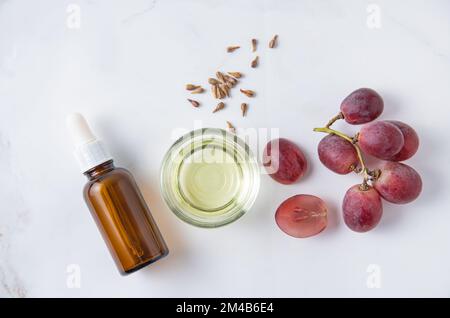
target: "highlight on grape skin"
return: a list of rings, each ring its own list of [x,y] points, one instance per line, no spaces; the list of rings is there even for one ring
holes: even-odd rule
[[[386,121],[377,121],[364,125],[361,129],[358,138],[358,144],[364,152],[380,159],[388,160],[395,155],[400,152],[400,151],[404,145],[404,138],[400,129],[395,125]]]
[[[298,146],[287,139],[281,138],[279,139],[275,139],[269,142],[266,146],[263,155],[263,164],[270,176],[276,181],[282,184],[291,184],[296,182],[303,176],[307,169],[307,161],[303,153]]]
[[[354,147],[351,143],[344,139],[338,136],[330,134],[323,138],[320,142],[318,146],[318,153],[320,161],[329,169],[336,173],[341,174],[347,174],[353,171],[358,165],[358,159],[356,151]]]
[[[382,202],[380,196],[376,190],[369,186],[364,190],[361,185],[354,185],[345,194],[342,206],[343,216],[345,224],[352,230],[356,232],[366,232],[372,230],[379,222],[382,216],[383,212]]]
[[[411,167],[405,164],[387,161],[381,168],[381,173],[377,180],[373,182],[374,187],[384,199],[392,203],[401,204],[405,204],[413,201],[420,195],[422,188],[422,181],[420,175]]]
[[[384,102],[380,95],[375,91],[369,88],[361,88],[356,90],[346,97],[341,104],[340,110],[343,115],[346,122],[353,125],[367,123],[375,119],[380,116],[383,111],[384,107]]]
[[[401,131],[404,138],[404,144],[402,148],[399,152],[388,160],[395,161],[403,161],[408,159],[412,157],[417,152],[419,145],[419,138],[415,130],[410,126],[402,122],[398,121],[387,121],[393,124],[398,127]]]
[[[300,238],[310,237],[316,235],[324,230],[327,225],[327,216],[328,210],[326,204],[318,197],[311,195],[302,194],[300,195],[296,195],[285,200],[278,208],[275,214],[275,219],[278,226],[283,232],[293,237]]]

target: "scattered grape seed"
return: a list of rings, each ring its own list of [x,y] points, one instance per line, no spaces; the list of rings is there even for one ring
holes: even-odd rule
[[[196,89],[200,87],[199,85],[189,84],[186,85],[186,90],[187,90],[191,91]]]
[[[251,65],[252,68],[256,68],[258,66],[259,62],[259,56],[257,56],[253,59],[255,60],[252,60]]]
[[[219,93],[219,97],[220,99],[224,98],[227,94],[223,87],[223,85],[217,85]]]
[[[242,102],[241,107],[242,116],[245,117],[247,112],[248,106],[248,104],[244,103],[243,104]]]
[[[226,97],[230,97],[229,90],[230,92],[230,88],[227,84],[223,84],[222,83],[221,88],[224,92],[226,96]]]
[[[209,78],[208,81],[209,84],[214,85],[219,84],[219,81],[217,79],[213,78]]]
[[[240,46],[230,46],[228,47],[227,48],[227,52],[230,53],[231,53],[240,48]]]
[[[192,106],[197,108],[198,106],[199,108],[200,104],[198,101],[190,99],[187,100],[192,104]]]
[[[232,88],[233,87],[237,84],[237,80],[234,78],[228,75],[224,75],[224,80],[225,80],[224,84],[230,84]]]
[[[204,92],[204,89],[201,87],[199,87],[191,91],[191,94],[200,94]]]
[[[212,77],[208,78],[208,82],[211,86],[210,90],[212,95],[215,99],[222,99],[230,96],[231,89],[237,85],[239,80],[243,75],[242,73],[236,71],[223,73],[220,71],[216,71],[216,78]],[[186,84],[186,90],[190,91],[193,94],[201,94],[206,90],[200,85],[190,84]],[[251,38],[251,50],[253,53],[257,51],[259,42],[257,38]],[[248,103],[242,103],[240,109],[243,117],[247,116],[248,107]],[[253,68],[259,67],[259,57],[257,54],[253,59],[249,65]],[[249,97],[254,97],[256,92],[246,89],[240,89],[240,92]],[[237,45],[231,45],[226,48],[227,53],[232,53],[241,47]],[[278,35],[276,35],[269,41],[269,47],[272,48],[276,46]],[[214,113],[224,108],[225,106],[224,102],[219,102],[212,112]],[[187,100],[196,108],[200,106],[200,102],[190,99]],[[230,131],[235,132],[235,127],[227,120],[227,126]]]
[[[227,121],[226,124],[227,122],[227,127],[230,132],[235,133],[236,129],[235,128],[231,122]]]
[[[213,111],[213,113],[214,113],[224,108],[225,106],[226,105],[222,102],[220,102],[220,104],[219,102]]]
[[[270,40],[269,44],[269,48],[274,48],[278,45],[277,44],[278,35],[274,35],[274,37]]]
[[[223,73],[219,71],[217,71],[216,74],[217,79],[221,82],[224,83],[226,82],[225,78]]]
[[[257,48],[257,43],[258,43],[257,39],[253,39],[251,40],[252,46],[252,52],[255,52]]]
[[[251,90],[241,89],[240,88],[240,92],[244,94],[248,97],[253,97],[255,94],[255,92]]]
[[[241,78],[242,76],[243,75],[239,72],[228,72],[228,74],[235,78]]]
[[[211,91],[214,98],[216,99],[218,98],[217,89],[217,85],[212,85],[211,87]]]

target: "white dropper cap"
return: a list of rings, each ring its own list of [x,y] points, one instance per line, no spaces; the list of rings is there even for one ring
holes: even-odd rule
[[[92,132],[85,118],[80,113],[73,113],[67,117],[67,126],[72,136],[75,147],[75,155],[79,163],[81,169],[83,173],[99,165],[112,159],[112,158],[104,146],[101,140],[97,139],[95,135]]]

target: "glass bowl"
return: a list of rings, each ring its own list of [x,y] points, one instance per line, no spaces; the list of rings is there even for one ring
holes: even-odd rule
[[[215,128],[204,128],[192,131],[179,138],[170,148],[164,157],[161,169],[161,190],[166,203],[176,216],[188,223],[199,227],[212,228],[228,224],[238,219],[250,209],[256,198],[259,190],[260,180],[259,166],[248,145],[241,139],[235,135],[224,130]]]

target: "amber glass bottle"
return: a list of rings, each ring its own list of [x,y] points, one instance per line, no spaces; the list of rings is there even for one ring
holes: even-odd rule
[[[76,146],[75,153],[83,173],[88,177],[88,182],[84,188],[84,198],[97,225],[114,259],[121,274],[128,274],[156,261],[168,254],[168,249],[154,220],[132,175],[126,170],[122,168],[116,168],[111,157],[104,147],[102,142],[93,135],[84,117],[79,114],[74,114],[68,117],[68,125],[73,137]]]
[[[132,176],[128,171],[122,168],[115,168],[112,159],[86,172],[89,181],[84,188],[84,198],[121,273],[125,274],[133,272],[163,257],[168,254],[168,249]]]

